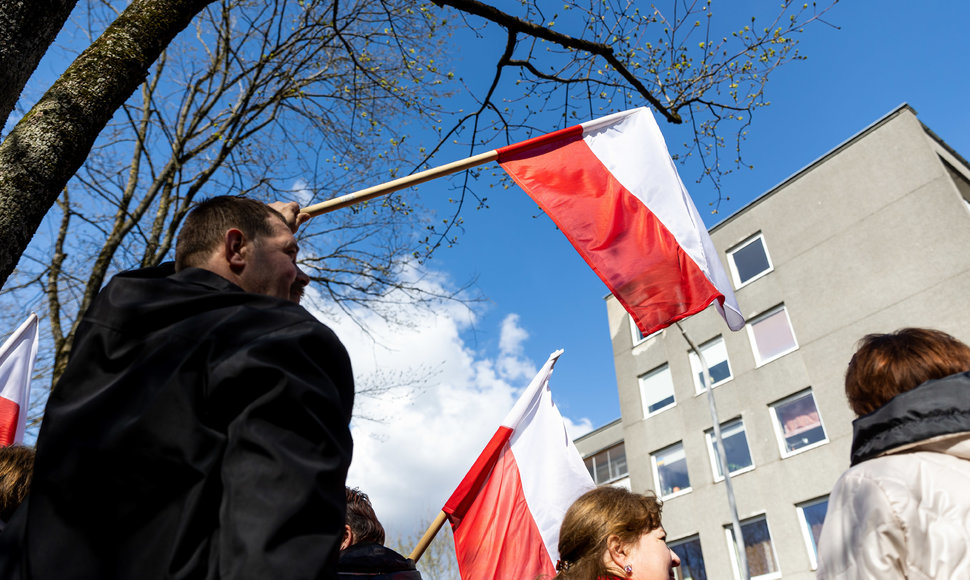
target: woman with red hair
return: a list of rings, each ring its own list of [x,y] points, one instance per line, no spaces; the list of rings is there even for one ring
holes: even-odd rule
[[[858,417],[854,421],[850,469],[841,476],[831,494],[819,544],[818,579],[901,578],[970,578],[970,363],[970,347],[942,331],[907,327],[891,334],[872,334],[863,338],[846,371],[845,388],[849,404]]]

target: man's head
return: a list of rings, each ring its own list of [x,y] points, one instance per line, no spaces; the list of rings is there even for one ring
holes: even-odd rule
[[[191,267],[203,268],[220,275],[249,292],[273,296],[298,302],[309,279],[296,265],[296,257],[299,249],[290,226],[280,212],[261,202],[241,197],[220,196],[201,202],[187,217],[177,240],[175,265],[176,271]]]
[[[373,543],[383,545],[385,540],[385,531],[379,521],[367,495],[358,489],[345,487],[347,504],[345,532],[341,546],[341,550],[353,545],[361,543]]]

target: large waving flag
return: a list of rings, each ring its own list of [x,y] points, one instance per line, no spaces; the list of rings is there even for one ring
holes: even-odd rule
[[[460,573],[463,580],[482,580],[549,577],[555,576],[554,564],[558,559],[559,528],[565,512],[575,499],[595,486],[579,454],[565,430],[562,418],[552,401],[547,381],[560,354],[560,350],[552,354],[512,409],[473,466],[443,508],[453,528]]]
[[[719,312],[733,331],[745,325],[731,286],[708,233],[680,179],[651,111],[640,107],[498,149],[498,162],[552,219],[634,319],[644,336],[700,311],[716,300]]]
[[[27,319],[6,341],[0,349],[0,447],[22,442],[23,438],[29,401],[30,382],[38,346],[38,317],[33,312]]]

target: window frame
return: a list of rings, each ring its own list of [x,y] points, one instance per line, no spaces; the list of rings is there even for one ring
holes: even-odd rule
[[[666,500],[684,495],[690,493],[692,489],[689,472],[686,468],[687,465],[686,454],[682,440],[650,453],[651,467],[658,496],[662,500]],[[684,456],[685,470],[687,474],[688,483],[687,487],[673,492],[669,494],[663,495],[663,488],[657,463],[657,456],[662,453],[672,450],[679,446]]]
[[[624,478],[629,477],[629,462],[626,460],[625,441],[622,440],[607,447],[601,449],[583,458],[584,466],[587,460],[592,460],[593,463],[592,468],[591,477],[596,485],[604,485],[611,484]],[[613,476],[613,463],[610,451],[623,446],[624,462],[627,471],[619,475]],[[610,475],[609,478],[603,481],[597,481],[596,476],[596,456],[605,453],[607,458],[607,470]],[[591,468],[587,465],[587,472]]]
[[[711,389],[715,388],[733,380],[733,369],[730,362],[730,358],[727,351],[727,347],[722,335],[718,335],[697,347],[704,355],[706,361],[710,366],[711,362],[705,349],[710,350],[720,344],[724,352],[724,357],[723,362],[726,362],[728,366],[728,376],[718,381],[712,382]],[[702,373],[701,362],[699,357],[690,349],[688,355],[694,386],[695,395],[700,395],[706,392],[702,381],[699,379],[698,374]]]
[[[818,566],[817,545],[807,519],[804,513],[805,508],[816,506],[823,502],[828,503],[829,496],[825,495],[817,498],[796,504],[796,510],[800,524],[806,549],[809,557],[812,570],[817,570]],[[827,513],[827,504],[826,506],[826,515]]]
[[[765,276],[774,270],[773,262],[767,249],[767,245],[762,231],[758,231],[726,251],[726,255],[735,289],[739,289]],[[742,283],[740,280],[740,275],[738,271],[734,256],[737,252],[745,248],[757,239],[761,239],[761,245],[768,265],[767,269],[760,272]]]
[[[824,425],[824,421],[812,388],[808,387],[776,401],[768,405],[772,423],[782,460],[783,459],[808,451],[829,443],[828,432]],[[818,441],[809,444],[794,450],[788,450],[787,441],[785,435],[784,428],[778,416],[776,408],[786,403],[790,403],[805,396],[811,396],[818,417],[819,425],[822,429],[824,437]]]
[[[701,543],[699,533],[694,534],[668,542],[667,545],[673,551],[674,547],[689,543],[696,542],[698,546],[698,552],[700,556],[702,570],[697,571],[703,575],[697,578],[693,576],[690,577],[691,580],[707,580],[706,563],[703,552],[703,547]],[[683,567],[684,558],[681,558],[682,563],[680,567],[674,569],[675,578],[682,580],[684,576],[681,570]]]
[[[729,475],[733,477],[755,469],[756,467],[748,438],[746,429],[744,426],[743,417],[738,417],[721,423],[720,428],[722,432],[727,428],[735,424],[740,424],[751,462],[749,465],[734,471],[729,471]],[[726,477],[722,474],[719,474],[719,468],[715,446],[713,427],[705,430],[705,439],[707,444],[713,479],[715,483],[723,481]]]
[[[632,316],[628,312],[627,314],[628,321],[631,331],[632,346],[637,346],[658,335],[663,332],[664,328],[659,329],[648,335],[644,336],[641,334]]]
[[[669,364],[665,362],[661,365],[637,377],[638,388],[640,399],[643,418],[646,419],[654,416],[676,406],[677,400],[674,383]],[[653,411],[649,411],[644,392],[643,383],[644,379],[657,375],[663,372],[665,369],[669,379],[670,387],[670,391],[673,401],[669,404]],[[666,399],[661,399],[658,403]]]
[[[783,357],[799,349],[799,345],[794,330],[786,304],[782,303],[778,305],[768,309],[747,321],[745,325],[755,362],[755,368],[759,368],[773,361]],[[792,336],[793,346],[788,349],[775,354],[767,358],[762,358],[756,337],[754,327],[757,323],[777,314],[783,312]]]
[[[740,522],[742,537],[742,548],[745,546],[743,538],[744,531],[743,526],[754,523],[760,520],[764,520],[770,543],[772,556],[777,570],[769,573],[755,576],[750,576],[750,580],[774,580],[782,577],[781,565],[767,518],[765,512],[748,518]],[[725,524],[724,529],[733,576],[737,580],[741,580],[740,566],[738,556],[736,552],[736,545],[734,541],[734,532],[732,524]]]

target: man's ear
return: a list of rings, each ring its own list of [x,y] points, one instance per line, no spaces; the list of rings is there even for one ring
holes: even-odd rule
[[[341,551],[347,548],[352,545],[353,539],[353,533],[351,527],[345,523],[345,528],[341,543],[339,548]]]
[[[248,255],[248,241],[242,231],[236,228],[231,228],[224,234],[224,245],[223,249],[226,261],[229,265],[230,269],[236,272],[245,267]]]

